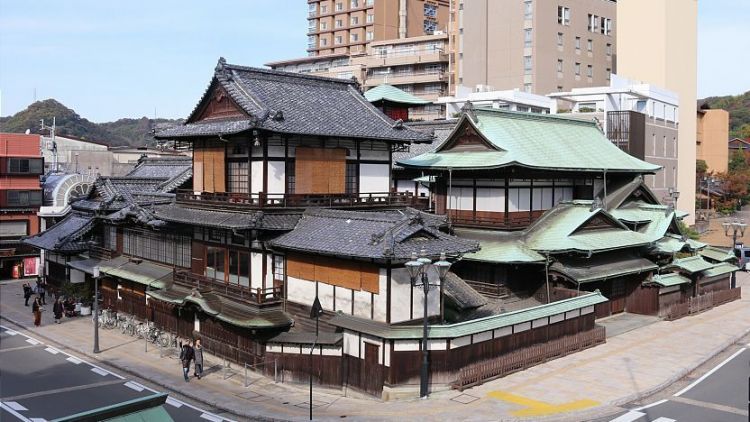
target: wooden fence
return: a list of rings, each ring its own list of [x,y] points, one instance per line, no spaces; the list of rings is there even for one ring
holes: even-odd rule
[[[489,380],[505,376],[555,358],[564,356],[574,352],[600,344],[605,342],[605,328],[597,325],[594,329],[514,351],[499,357],[469,365],[459,370],[457,380],[451,384],[454,389],[463,390],[483,383]]]
[[[686,301],[672,305],[660,311],[659,316],[669,321],[671,321],[693,314],[699,313],[728,302],[740,299],[741,289],[737,288],[719,291],[712,291],[702,295],[690,298]]]

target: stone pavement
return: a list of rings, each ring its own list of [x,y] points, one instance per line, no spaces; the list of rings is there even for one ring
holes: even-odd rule
[[[649,395],[673,383],[727,347],[750,331],[750,276],[740,272],[737,283],[744,288],[742,299],[699,314],[672,322],[660,321],[608,338],[606,344],[545,363],[465,391],[443,391],[432,394],[428,400],[409,400],[384,402],[330,389],[315,388],[313,401],[315,420],[340,420],[344,418],[362,420],[402,419],[419,420],[545,420],[580,421],[615,413],[618,406]],[[115,330],[100,330],[100,355],[91,354],[93,326],[90,318],[80,317],[53,324],[50,305],[43,315],[43,327],[33,328],[31,310],[23,306],[20,283],[0,284],[0,323],[21,325],[32,334],[58,343],[63,350],[100,361],[120,371],[149,381],[214,407],[249,419],[266,418],[289,420],[307,420],[308,391],[305,385],[275,383],[270,379],[251,375],[249,388],[244,386],[244,372],[242,368],[225,371],[217,359],[207,359],[207,377],[186,383],[181,379],[180,365],[174,355],[165,356],[152,346],[145,350],[145,342],[122,334]]]
[[[750,224],[750,211],[744,210],[736,213],[729,217],[725,217],[718,214],[710,220],[707,231],[701,234],[700,241],[711,245],[721,247],[727,249],[731,248],[732,241],[731,237],[726,237],[722,223],[725,222],[730,222],[735,219],[744,219],[746,223]],[[741,241],[746,244],[750,244],[750,227],[742,237],[738,232],[738,242]]]

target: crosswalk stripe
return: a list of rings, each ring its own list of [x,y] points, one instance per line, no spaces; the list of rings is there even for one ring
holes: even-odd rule
[[[8,329],[6,329],[5,332],[6,333],[11,336],[14,336],[18,334],[18,332]]]
[[[51,347],[48,347],[44,350],[54,355],[58,354],[59,352],[58,350]]]
[[[166,401],[166,403],[167,403],[176,408],[179,408],[183,406],[183,403],[177,400],[172,398],[173,397],[168,397]]]
[[[109,374],[108,372],[104,370],[97,367],[93,367],[92,366],[91,371],[99,374],[103,376],[105,376]]]
[[[82,361],[72,356],[71,356],[66,359],[66,360],[72,363],[77,365],[82,363]]]
[[[223,419],[217,416],[207,413],[202,413],[200,416],[200,418],[208,420],[214,422],[221,422],[224,420]]]
[[[647,414],[642,412],[636,411],[629,411],[629,412],[621,416],[610,421],[611,422],[631,422],[636,420],[642,417],[643,416]]]
[[[7,404],[6,403],[0,402],[0,407],[17,418],[21,421],[26,422],[30,422],[30,420],[12,408]]]
[[[136,382],[129,381],[124,384],[127,387],[139,392],[144,390],[144,387]]]
[[[12,409],[18,411],[24,411],[29,410],[22,405],[14,401],[8,401],[10,402],[5,402],[6,405]]]
[[[31,344],[33,345],[37,345],[41,343],[40,342],[32,338],[28,338],[27,337],[26,342]]]
[[[663,417],[659,417],[659,418],[652,421],[653,422],[676,422],[676,420],[674,419]]]

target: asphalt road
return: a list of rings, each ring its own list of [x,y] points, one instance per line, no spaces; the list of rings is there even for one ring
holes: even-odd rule
[[[98,366],[61,351],[38,340],[11,329],[0,326],[0,421],[13,421],[36,422],[58,418],[97,408],[151,395],[157,391]],[[226,419],[169,396],[164,407],[175,421],[225,421]]]
[[[705,374],[668,398],[643,406],[635,408],[611,420],[612,422],[746,422],[750,420],[748,413],[750,409],[750,344],[741,348],[710,370]]]

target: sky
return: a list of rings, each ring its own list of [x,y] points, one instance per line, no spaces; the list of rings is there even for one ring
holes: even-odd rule
[[[98,0],[0,0],[0,116],[11,115],[25,108],[36,99],[54,98],[93,122],[111,121],[121,118],[155,117],[174,118],[187,117],[210,82],[218,58],[222,56],[230,63],[254,66],[277,60],[302,57],[306,54],[307,7],[305,0],[132,0],[111,2]],[[750,0],[699,0],[698,97],[740,94],[750,89]]]

